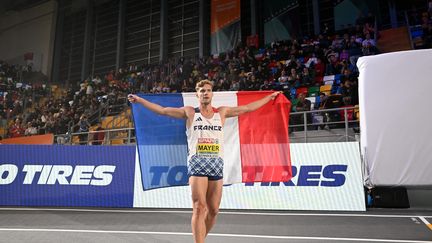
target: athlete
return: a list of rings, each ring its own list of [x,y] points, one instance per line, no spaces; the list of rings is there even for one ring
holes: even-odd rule
[[[187,135],[189,153],[188,154],[188,168],[189,182],[192,194],[193,212],[191,222],[193,237],[195,243],[204,243],[207,235],[215,223],[221,201],[223,184],[223,128],[226,118],[235,117],[245,113],[254,111],[261,107],[270,101],[275,99],[281,92],[275,92],[261,99],[243,106],[233,107],[224,107],[214,108],[211,104],[213,96],[213,83],[208,80],[202,80],[196,84],[196,95],[199,100],[200,105],[196,108],[189,106],[179,108],[163,107],[132,94],[128,96],[129,101],[133,103],[138,103],[155,113],[181,119],[186,119]]]

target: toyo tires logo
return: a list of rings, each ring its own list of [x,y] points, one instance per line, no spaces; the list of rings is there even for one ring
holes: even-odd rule
[[[348,165],[340,164],[332,164],[328,165],[305,165],[297,167],[292,165],[292,178],[290,181],[281,183],[273,183],[264,182],[258,183],[262,186],[300,186],[305,187],[309,186],[314,187],[339,187],[344,185],[346,180],[346,173],[348,169]],[[185,166],[176,166],[172,167],[166,166],[150,166],[151,186],[159,186],[163,180],[166,180],[167,184],[172,186],[177,185],[183,185],[188,182],[187,167]],[[264,168],[253,168],[253,170],[246,168],[244,176],[249,176],[247,171],[254,171],[255,174],[258,171],[262,173],[267,173]],[[245,186],[254,186],[256,183],[246,183]],[[270,171],[274,169],[269,166]]]
[[[85,165],[24,165],[20,172],[18,166],[11,164],[2,164],[0,167],[0,185],[8,185],[14,182],[18,177],[19,173],[23,173],[23,179],[20,183],[27,185],[35,184],[42,185],[82,185],[103,186],[107,186],[111,184],[116,167],[112,165],[101,165],[97,166]]]

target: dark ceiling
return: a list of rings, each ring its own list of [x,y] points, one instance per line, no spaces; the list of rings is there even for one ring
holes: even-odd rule
[[[18,11],[33,7],[45,2],[50,1],[48,0],[0,0],[0,13],[3,13],[11,11]]]

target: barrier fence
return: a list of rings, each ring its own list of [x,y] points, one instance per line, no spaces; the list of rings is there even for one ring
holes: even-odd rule
[[[290,113],[290,131],[291,142],[313,142],[318,140],[322,142],[329,141],[357,141],[356,135],[359,133],[359,116],[358,107],[346,107],[341,108],[296,112]],[[111,145],[134,144],[136,143],[134,128],[116,128],[114,129],[108,129],[100,131],[78,132],[65,134],[55,135],[54,142],[58,144],[79,145]],[[104,139],[98,140],[94,134],[104,133]]]

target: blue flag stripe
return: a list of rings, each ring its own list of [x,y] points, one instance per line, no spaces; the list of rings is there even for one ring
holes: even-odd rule
[[[159,115],[145,108],[139,104],[133,104],[132,108],[135,126],[143,188],[145,190],[176,185],[183,185],[187,184],[187,175],[184,175],[184,169],[187,163],[187,149],[186,126],[186,121],[182,119],[177,119]],[[184,107],[182,94],[167,94],[149,95],[138,95],[149,101],[160,105],[164,107]],[[169,168],[177,168],[180,170],[171,172],[174,179],[170,180],[167,178],[170,174]]]

